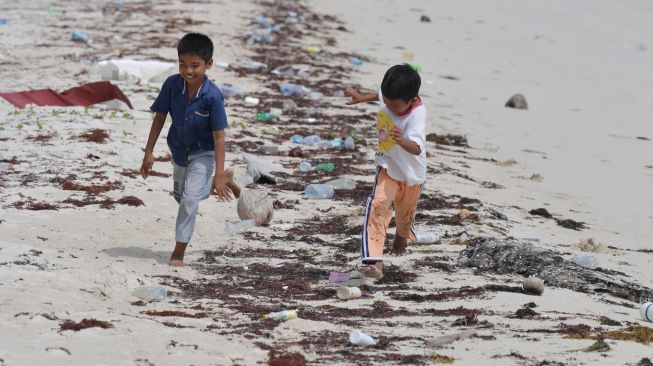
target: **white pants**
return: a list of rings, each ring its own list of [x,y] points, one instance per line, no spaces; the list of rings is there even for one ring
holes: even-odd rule
[[[173,176],[174,183],[173,190],[173,195],[175,199],[179,204],[179,208],[176,223],[176,242],[185,243],[189,242],[193,234],[199,205],[199,201],[208,198],[212,184],[212,179],[215,163],[214,151],[206,151],[191,155],[189,155],[187,167],[178,166],[173,162],[174,169]]]

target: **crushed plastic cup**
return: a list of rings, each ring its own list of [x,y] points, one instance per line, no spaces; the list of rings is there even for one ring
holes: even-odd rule
[[[376,343],[373,338],[366,334],[361,332],[358,330],[354,330],[350,333],[349,338],[349,342],[354,345],[361,346],[372,346],[376,344]]]
[[[158,301],[165,299],[167,297],[167,293],[166,289],[161,287],[147,286],[143,286],[135,289],[131,292],[131,295],[140,299],[147,302]]]
[[[590,269],[594,269],[598,267],[599,263],[598,259],[596,257],[588,255],[574,255],[569,259],[573,262],[577,264],[582,267]]]
[[[303,142],[303,136],[296,134],[291,137],[291,141],[298,144],[302,144]]]
[[[363,295],[362,294],[360,288],[356,287],[352,287],[342,286],[337,289],[337,295],[339,299],[345,300],[359,298]]]
[[[428,233],[417,233],[415,243],[422,244],[431,244],[435,243],[439,241],[439,237],[436,233],[430,232],[426,232]]]
[[[329,277],[329,281],[333,283],[344,282],[348,282],[350,278],[350,274],[347,272],[331,272]]]

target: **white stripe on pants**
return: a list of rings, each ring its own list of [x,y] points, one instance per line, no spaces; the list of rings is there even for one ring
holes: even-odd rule
[[[208,198],[212,184],[212,179],[215,162],[214,151],[206,151],[193,155],[189,155],[187,167],[178,166],[173,162],[174,169],[173,176],[173,195],[175,199],[179,204],[179,208],[176,223],[176,242],[185,243],[189,242],[193,234],[199,205],[199,201]]]

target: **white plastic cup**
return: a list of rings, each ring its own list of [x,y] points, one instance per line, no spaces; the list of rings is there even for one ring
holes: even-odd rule
[[[350,334],[349,336],[349,340],[351,344],[359,346],[372,346],[376,344],[376,343],[373,338],[368,335],[357,330],[353,330]]]
[[[363,295],[359,287],[352,287],[342,286],[337,289],[337,297],[343,300],[359,298]]]
[[[653,322],[653,302],[646,302],[640,305],[640,314],[642,319],[651,322]]]

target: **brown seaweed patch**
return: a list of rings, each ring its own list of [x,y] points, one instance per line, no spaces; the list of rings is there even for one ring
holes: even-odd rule
[[[9,206],[11,207],[19,209],[24,209],[37,211],[44,210],[53,210],[58,211],[58,205],[53,204],[45,202],[39,202],[35,201],[31,198],[29,198],[25,201],[18,201]]]
[[[306,358],[301,354],[296,352],[288,353],[283,353],[279,354],[274,350],[270,350],[269,355],[268,366],[306,366]]]
[[[136,207],[145,205],[144,204],[144,202],[140,199],[134,196],[126,196],[121,198],[116,201],[115,202],[119,204],[122,204]]]
[[[94,319],[86,319],[86,318],[79,322],[75,322],[72,320],[66,320],[60,324],[60,331],[70,330],[77,331],[88,328],[97,327],[105,329],[112,328],[114,327],[111,323]]]
[[[80,139],[84,141],[104,144],[108,140],[110,135],[106,130],[100,129],[91,129],[79,136]]]
[[[122,188],[122,183],[117,181],[94,185],[83,185],[76,182],[74,176],[69,176],[65,178],[59,177],[52,178],[50,182],[59,184],[63,190],[83,191],[87,193],[86,194],[95,196],[106,192]]]
[[[413,301],[417,302],[432,301],[446,301],[456,299],[472,297],[479,297],[489,292],[503,292],[524,293],[523,289],[517,286],[513,286],[489,284],[481,287],[471,287],[467,286],[456,289],[446,289],[438,293],[423,295],[415,293],[391,293],[390,297],[395,300],[404,301]]]

